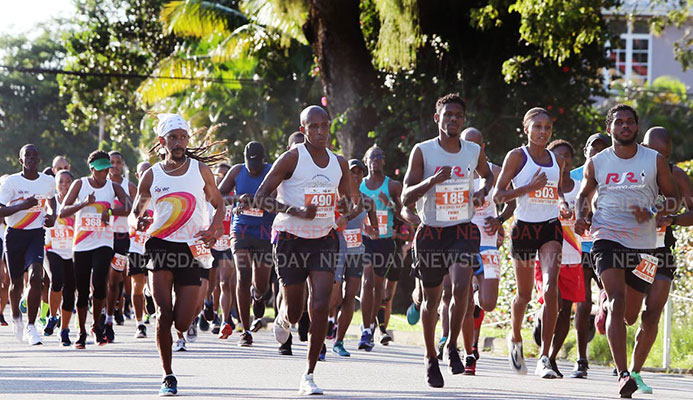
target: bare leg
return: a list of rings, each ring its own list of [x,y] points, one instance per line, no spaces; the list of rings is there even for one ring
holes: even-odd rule
[[[651,286],[645,302],[645,309],[642,313],[641,318],[641,324],[636,334],[636,340],[631,362],[631,370],[635,372],[640,372],[655,341],[658,331],[658,325],[660,317],[668,298],[671,285],[671,281],[661,280],[655,280]]]
[[[544,303],[542,311],[542,341],[541,356],[548,356],[550,351],[552,339],[554,335],[559,306],[558,283],[560,268],[561,243],[554,240],[543,245],[539,251],[539,256],[542,270]]]
[[[334,273],[329,271],[310,271],[308,280],[309,286],[309,292],[308,307],[311,319],[310,334],[309,338],[307,364],[306,374],[313,373],[327,333],[327,321],[329,309],[329,304],[334,278]]]

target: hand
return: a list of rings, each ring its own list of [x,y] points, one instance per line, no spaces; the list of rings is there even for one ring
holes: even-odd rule
[[[547,184],[548,180],[548,179],[545,173],[540,171],[542,169],[538,169],[533,176],[530,182],[527,186],[530,191],[534,191],[542,188]]]
[[[373,239],[378,239],[379,237],[379,233],[377,228],[370,225],[365,225],[365,226],[364,230],[367,236]]]
[[[37,205],[38,204],[38,200],[36,199],[34,195],[32,195],[32,196],[24,200],[20,205],[20,210],[26,210],[31,208]]]
[[[674,220],[673,216],[669,215],[657,215],[656,219],[657,227],[667,227],[672,225]]]
[[[582,218],[578,218],[575,223],[574,228],[575,233],[579,236],[583,236],[584,232],[589,230],[591,225],[591,221],[589,218],[583,217]]]
[[[409,207],[406,207],[401,210],[401,215],[405,220],[413,225],[418,225],[422,222],[421,221],[419,217],[414,211],[414,210]]]
[[[210,229],[200,231],[194,235],[195,238],[199,238],[204,244],[207,248],[212,248],[216,240],[215,234],[214,231],[217,230],[210,226]]]
[[[639,224],[646,222],[652,218],[652,214],[650,210],[647,208],[631,205],[630,209],[636,220]]]
[[[497,238],[496,247],[499,248],[501,247],[505,239],[505,230],[503,225],[501,223],[497,231]]]
[[[350,209],[350,200],[351,199],[346,196],[341,196],[337,201],[336,208],[339,213],[344,215],[348,214],[351,210]]]
[[[381,190],[380,192],[379,190],[378,198],[381,202],[383,204],[387,207],[389,207],[390,203],[390,200],[386,194]]]
[[[139,217],[137,221],[137,225],[136,230],[139,231],[146,231],[153,221],[152,217],[145,213],[145,214]]]
[[[104,226],[108,226],[110,221],[110,216],[112,215],[108,212],[111,210],[107,209],[101,213],[101,219]]]
[[[317,211],[317,206],[310,204],[309,206],[297,208],[295,207],[290,207],[287,210],[287,214],[300,218],[311,220],[314,219]]]
[[[342,215],[336,220],[336,222],[337,228],[340,230],[344,229],[346,226],[347,225],[348,219],[346,216]]]
[[[92,193],[88,195],[87,199],[82,203],[82,206],[85,206],[90,205],[95,203],[95,195],[93,191]]]
[[[480,207],[484,204],[486,195],[485,190],[486,189],[482,188],[481,189],[473,193],[472,198],[472,202],[475,208],[476,207]]]
[[[44,218],[43,225],[48,228],[53,227],[56,219],[54,214],[46,214]]]
[[[503,229],[501,223],[499,219],[495,217],[489,217],[485,218],[485,224],[484,229],[486,233],[490,236],[494,235],[494,234],[498,233],[499,229]]]
[[[562,201],[559,208],[560,210],[560,217],[566,220],[568,220],[572,218],[573,214],[573,212],[565,201]]]
[[[448,166],[446,166],[441,168],[430,178],[432,184],[438,184],[450,179],[451,175],[452,167]]]

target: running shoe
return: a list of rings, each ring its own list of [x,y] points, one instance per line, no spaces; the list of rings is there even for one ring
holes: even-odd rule
[[[251,286],[252,308],[254,318],[262,318],[264,315],[266,306],[264,298],[261,295],[258,299],[254,286]]]
[[[563,375],[558,368],[557,364],[555,359],[549,359],[551,366],[552,370],[556,373],[558,379],[562,379],[563,377]]]
[[[279,347],[278,351],[280,355],[291,356],[293,355],[292,350],[292,336],[293,335],[289,334],[287,341]]]
[[[17,340],[21,343],[24,341],[24,326],[21,315],[19,316],[21,317],[13,319],[13,331],[15,336]]]
[[[420,319],[420,306],[418,306],[414,303],[411,303],[411,304],[407,310],[407,322],[411,325],[415,325]]]
[[[446,336],[442,336],[439,341],[437,348],[437,358],[438,360],[442,360],[443,358],[443,351],[445,347],[446,341],[447,343],[447,338]]]
[[[603,335],[606,334],[606,328],[607,312],[604,308],[604,303],[607,299],[607,295],[605,290],[601,290],[600,294],[598,306],[598,313],[595,319],[595,325],[597,332]]]
[[[150,315],[154,315],[156,311],[156,306],[153,297],[149,295],[145,294],[145,304],[146,314]]]
[[[448,371],[451,375],[455,375],[460,374],[465,372],[465,366],[462,362],[459,354],[459,350],[456,348],[452,348],[452,349],[448,346],[446,346],[446,351],[443,353],[446,355],[448,366]]]
[[[200,313],[199,317],[198,315],[199,321],[199,330],[204,331],[209,331],[210,324],[209,323],[203,313]]]
[[[150,317],[151,319],[150,315],[145,313],[144,318],[144,324],[150,324]]]
[[[75,343],[75,349],[85,349],[86,347],[87,333],[85,332],[81,332],[78,339]]]
[[[164,379],[161,385],[160,391],[159,392],[159,396],[163,397],[168,396],[175,396],[177,393],[177,379],[172,375],[167,375]]]
[[[191,325],[188,329],[186,333],[186,340],[191,343],[195,342],[198,336],[197,325],[199,318],[200,317],[196,317]]]
[[[345,357],[350,357],[350,353],[344,348],[343,341],[340,340],[335,342],[333,346],[332,351],[340,356]]]
[[[228,337],[232,335],[234,329],[233,328],[229,323],[224,323],[224,324],[220,331],[219,330],[219,334],[218,338],[223,340],[224,339],[228,339]]]
[[[246,332],[241,333],[238,345],[241,347],[251,347],[253,344],[253,339],[252,334],[248,331],[244,331]]]
[[[104,336],[104,334],[102,329],[98,324],[94,324],[91,329],[91,332],[94,337],[95,343],[96,343],[100,346],[104,345],[108,342],[107,341]]]
[[[328,320],[328,325],[326,337],[327,340],[334,340],[336,333],[335,328],[335,322],[330,320]]]
[[[22,298],[19,305],[20,311],[22,313],[26,313],[27,311],[27,303],[26,298]]]
[[[326,354],[327,350],[326,349],[326,345],[323,343],[322,347],[319,354],[318,361],[325,361],[326,359]]]
[[[185,338],[179,338],[174,346],[174,351],[178,352],[182,351],[186,351],[186,342]]]
[[[380,334],[380,341],[381,345],[387,346],[393,339],[391,335],[386,331],[381,331]]]
[[[478,344],[476,343],[474,343],[472,347],[472,354],[475,358],[477,361],[480,357],[480,354],[478,350]]]
[[[145,325],[143,324],[138,325],[138,326],[134,337],[138,339],[145,338],[147,337],[147,330]]]
[[[646,385],[642,379],[641,375],[637,372],[632,371],[630,375],[635,381],[638,387],[638,392],[646,394],[652,394],[653,390],[651,386]]]
[[[213,307],[213,302],[206,300],[204,302],[204,308],[203,312],[204,316],[207,321],[211,321],[215,318],[215,313]]]
[[[426,382],[429,387],[436,388],[442,388],[444,385],[444,380],[441,372],[439,366],[438,359],[435,357],[425,358],[426,376]]]
[[[631,398],[633,393],[638,389],[637,383],[627,371],[621,373],[619,380],[619,393],[621,398]]]
[[[259,331],[267,326],[267,323],[262,319],[264,318],[255,318],[251,324],[250,331],[254,333],[258,332]]]
[[[584,359],[578,359],[576,363],[575,368],[571,373],[571,378],[578,378],[583,379],[587,378],[588,373],[587,372],[588,368],[589,369],[588,365],[588,361]]]
[[[312,372],[308,374],[304,374],[302,377],[299,390],[299,395],[320,395],[324,393],[314,382],[314,377]]]
[[[467,355],[465,359],[464,375],[475,375],[476,366],[476,362],[477,360],[474,355]]]
[[[309,313],[304,311],[298,323],[298,327],[299,339],[302,343],[308,341],[308,337],[310,326],[310,318]]]
[[[116,308],[114,312],[114,320],[118,326],[122,326],[124,323],[124,318],[123,314],[120,310],[119,308]]]
[[[554,379],[558,377],[556,373],[552,368],[549,358],[546,356],[541,356],[541,358],[537,361],[537,365],[535,371],[535,375],[539,376],[545,379]]]
[[[221,327],[221,322],[216,313],[214,316],[212,325],[213,325],[211,332],[212,334],[217,335],[220,333]]]
[[[361,337],[358,343],[358,349],[360,350],[364,350],[368,352],[370,352],[373,348],[373,347],[371,343],[372,335],[368,330],[363,330],[362,333]]]
[[[533,337],[535,344],[539,347],[541,347],[542,339],[542,326],[541,319],[537,317],[535,317],[535,322],[533,326]]]
[[[114,336],[115,336],[112,323],[106,323],[103,330],[104,334],[104,338],[106,339],[107,343],[112,343],[114,340]]]
[[[60,338],[62,346],[64,346],[66,347],[71,345],[71,342],[69,336],[69,329],[62,329],[60,333]]]
[[[275,319],[273,329],[274,336],[278,343],[283,344],[287,341],[290,336],[290,324],[282,319],[280,312]]]
[[[509,363],[512,370],[519,374],[523,374],[523,375],[527,373],[527,369],[523,354],[523,349],[522,342],[512,342],[512,336],[508,334],[507,340],[509,356]]]
[[[41,345],[42,343],[41,338],[34,324],[27,324],[24,337],[29,345]]]
[[[6,320],[5,319],[3,314],[0,314],[0,326],[8,326],[8,324]]]

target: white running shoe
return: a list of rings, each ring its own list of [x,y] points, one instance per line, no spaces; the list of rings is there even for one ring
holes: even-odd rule
[[[183,338],[179,338],[174,346],[174,351],[178,351],[176,352],[183,351],[187,351],[186,346],[186,340]]]
[[[42,342],[39,334],[38,333],[37,329],[34,324],[27,324],[25,332],[25,339],[29,345],[38,345],[42,344]]]
[[[549,360],[547,356],[542,356],[538,361],[535,371],[535,375],[539,376],[545,379],[554,379],[559,377],[553,369]]]
[[[300,386],[299,391],[299,395],[322,395],[323,391],[314,383],[314,377],[313,372],[309,374],[304,374],[302,377]]]
[[[24,327],[21,315],[19,318],[13,318],[13,331],[17,340],[21,343],[25,342],[24,341]]]
[[[512,370],[518,374],[527,374],[527,369],[523,354],[523,349],[522,342],[513,342],[511,333],[507,338],[509,363]]]
[[[274,336],[278,343],[285,344],[289,337],[290,333],[290,324],[284,320],[281,316],[281,310],[275,319],[273,329]]]
[[[195,342],[198,336],[198,330],[197,325],[194,321],[189,328],[186,333],[186,338],[188,342]]]

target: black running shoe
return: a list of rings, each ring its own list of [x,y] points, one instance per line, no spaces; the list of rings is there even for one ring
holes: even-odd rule
[[[444,385],[444,380],[441,372],[439,367],[438,360],[436,357],[425,358],[426,376],[426,382],[429,387],[438,388],[442,388]]]
[[[101,345],[105,345],[107,342],[102,329],[98,324],[96,324],[92,326],[91,332],[94,337],[95,343],[96,343],[101,346]]]
[[[209,331],[210,325],[205,316],[201,313],[199,319],[199,329],[202,331]]]
[[[120,310],[119,308],[116,308],[114,312],[114,319],[116,323],[118,326],[122,326],[124,323],[124,318],[123,314]]]
[[[267,326],[267,325],[263,320],[262,318],[257,318],[256,320],[255,318],[251,324],[250,331],[254,333],[258,332],[259,331],[263,328]]]
[[[0,314],[0,326],[8,326],[8,324],[4,317],[4,315]]]
[[[114,336],[113,324],[111,323],[107,323],[109,324],[106,324],[103,330],[103,333],[105,338],[108,343],[113,343],[115,334]]]
[[[327,340],[333,340],[336,333],[334,327],[335,329],[335,322],[333,321],[328,320],[328,325],[326,337]]]
[[[587,372],[588,368],[589,369],[588,365],[588,361],[584,359],[578,359],[576,363],[575,369],[573,370],[571,374],[571,378],[578,378],[583,379],[587,378],[588,373]]]
[[[264,315],[266,306],[264,298],[260,295],[259,300],[256,295],[255,288],[251,286],[252,306],[252,311],[255,319],[262,318]]]
[[[250,332],[246,331],[242,333],[241,333],[238,345],[242,347],[249,347],[253,345],[253,338]]]
[[[536,322],[533,327],[533,338],[537,346],[541,348],[542,338],[542,326],[541,319],[537,318],[536,317]]]
[[[71,342],[69,336],[69,329],[63,329],[65,330],[61,330],[60,335],[61,340],[61,344],[66,347],[71,345]]]
[[[472,347],[472,354],[477,361],[480,357],[480,355],[478,349],[478,343],[474,343]]]
[[[448,364],[448,370],[450,374],[454,375],[461,374],[465,372],[465,367],[460,357],[459,352],[456,348],[450,349],[448,346],[445,351],[445,355],[447,356]]]
[[[286,342],[279,347],[278,351],[280,355],[290,356],[293,355],[292,350],[292,336],[290,333],[289,336]]]
[[[87,334],[86,332],[81,332],[78,339],[75,343],[75,348],[78,349],[85,349],[86,346]]]
[[[301,342],[305,342],[308,341],[308,335],[310,327],[310,318],[308,312],[304,312],[301,317],[301,318],[298,323],[298,328],[299,338]]]
[[[152,296],[145,295],[145,307],[147,314],[151,315],[155,314],[156,310],[156,308],[154,300]]]
[[[203,309],[204,316],[208,321],[212,321],[215,317],[215,313],[213,307],[213,302],[208,302],[206,299],[204,302],[204,311]]]
[[[551,367],[553,370],[557,375],[559,379],[563,379],[563,375],[559,370],[556,362],[555,359],[553,359],[549,358],[549,360]]]
[[[630,375],[627,371],[621,373],[619,380],[619,393],[621,398],[631,398],[633,393],[638,389],[637,383]]]
[[[213,322],[213,326],[211,332],[212,334],[217,335],[218,335],[221,329],[221,322],[217,315],[215,314],[214,313]]]

